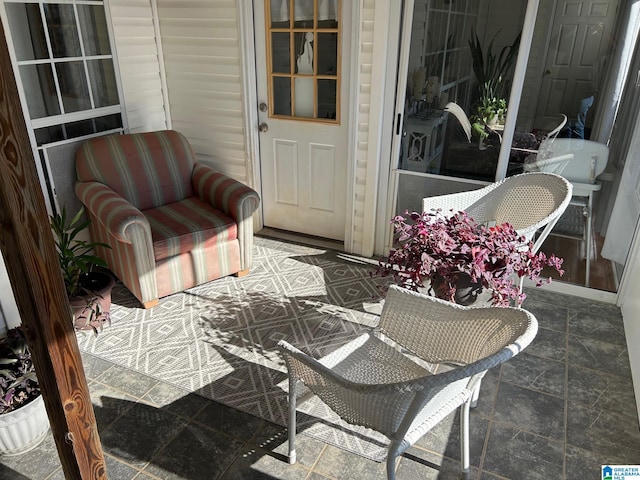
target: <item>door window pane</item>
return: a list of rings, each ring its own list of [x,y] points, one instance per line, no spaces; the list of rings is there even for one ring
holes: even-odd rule
[[[46,17],[53,56],[54,58],[71,57],[77,57],[82,55],[77,29],[74,10],[72,5],[48,4],[44,4],[44,9]]]
[[[60,114],[60,109],[52,69],[50,64],[40,64],[36,65],[25,65],[19,67],[28,107],[30,118],[35,119]]]
[[[337,75],[338,57],[338,37],[337,33],[318,33],[318,44],[317,48],[318,62],[318,74],[323,75]]]
[[[337,84],[336,80],[318,79],[318,118],[335,119],[337,111]]]
[[[272,35],[272,71],[275,73],[284,73],[289,74],[291,73],[290,50],[290,36],[289,32],[274,32]]]
[[[49,57],[45,38],[40,9],[38,4],[24,4],[6,3],[5,6],[17,59],[20,60],[30,60],[45,59]]]
[[[314,82],[313,78],[295,78],[295,110],[294,115],[298,117],[308,117],[313,118],[314,114]]]
[[[314,28],[314,0],[297,0],[293,2],[294,6],[294,28]]]
[[[314,71],[314,52],[315,46],[313,31],[301,32],[295,33],[294,39],[294,43],[296,50],[296,74],[313,75]]]
[[[292,114],[291,107],[291,81],[289,77],[273,77],[274,107],[273,113],[276,115],[290,116]]]

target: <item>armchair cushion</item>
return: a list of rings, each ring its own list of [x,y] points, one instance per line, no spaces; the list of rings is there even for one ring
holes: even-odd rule
[[[156,261],[191,251],[197,246],[209,248],[219,243],[237,239],[237,226],[235,221],[196,197],[191,197],[184,200],[144,211],[151,227],[154,255]]]

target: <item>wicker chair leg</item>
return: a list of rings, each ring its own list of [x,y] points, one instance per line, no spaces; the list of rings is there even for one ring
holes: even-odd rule
[[[481,380],[478,380],[477,384],[472,393],[471,399],[470,402],[470,407],[475,408],[477,405],[478,400],[480,391],[481,384]]]
[[[471,397],[461,406],[460,419],[460,431],[461,453],[461,469],[464,474],[469,471],[470,462],[469,443],[469,411],[471,403]]]
[[[292,376],[294,375],[289,375],[289,410],[288,433],[288,460],[289,464],[293,464],[297,462],[295,446],[296,427],[296,393],[297,379]]]
[[[387,480],[395,480],[396,478],[395,469],[396,471],[397,450],[392,443],[389,448],[386,465],[387,467]],[[393,452],[392,450],[393,447]]]

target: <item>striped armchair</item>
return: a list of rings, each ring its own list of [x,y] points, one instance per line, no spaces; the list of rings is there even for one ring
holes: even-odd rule
[[[146,308],[156,305],[159,298],[232,273],[242,277],[252,266],[253,224],[252,215],[259,203],[259,196],[251,188],[196,161],[187,139],[179,132],[168,130],[147,133],[103,136],[88,140],[79,149],[76,156],[77,183],[76,193],[92,221],[90,227],[91,240],[107,243],[111,248],[97,248],[96,254],[104,259],[112,271]]]

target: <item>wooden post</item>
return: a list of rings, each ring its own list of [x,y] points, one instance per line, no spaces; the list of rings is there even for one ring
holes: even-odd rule
[[[0,23],[0,245],[32,355],[62,467],[67,480],[107,479],[106,469],[94,413],[72,322],[72,316],[63,282],[43,196],[38,179],[32,151],[28,137],[3,28]]]

